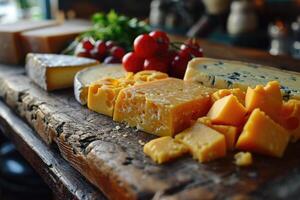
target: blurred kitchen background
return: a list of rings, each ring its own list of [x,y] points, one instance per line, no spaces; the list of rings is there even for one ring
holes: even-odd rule
[[[125,15],[138,17],[146,20],[150,23],[152,27],[163,29],[174,34],[186,35],[192,37],[204,38],[212,41],[229,45],[260,49],[268,51],[271,55],[289,55],[300,59],[300,0],[112,0],[28,0],[0,0],[0,22],[11,22],[20,19],[49,19],[53,18],[58,19],[83,18],[89,19],[93,13],[100,11],[107,12],[112,9]]]

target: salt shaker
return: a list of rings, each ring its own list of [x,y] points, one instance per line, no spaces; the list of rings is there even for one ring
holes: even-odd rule
[[[281,21],[278,21],[273,24],[273,23],[269,25],[268,30],[271,40],[269,52],[272,55],[281,55],[288,54],[289,52],[289,47],[288,30],[285,24]]]

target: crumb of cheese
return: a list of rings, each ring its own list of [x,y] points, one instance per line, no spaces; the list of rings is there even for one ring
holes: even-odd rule
[[[234,155],[235,163],[238,166],[248,166],[252,164],[253,163],[252,154],[249,152],[240,152]]]

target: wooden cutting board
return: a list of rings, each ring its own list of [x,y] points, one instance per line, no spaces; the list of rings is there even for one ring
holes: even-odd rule
[[[72,90],[67,90],[51,93],[44,92],[26,77],[22,68],[0,66],[0,97],[8,105],[31,126],[47,144],[53,144],[58,146],[61,154],[70,164],[111,199],[182,199],[186,200],[199,199],[290,199],[300,198],[300,144],[290,145],[283,159],[278,159],[254,155],[254,165],[247,168],[239,168],[233,164],[233,153],[223,159],[205,164],[200,164],[188,156],[168,164],[158,166],[143,154],[143,144],[156,137],[118,123],[113,122],[111,118],[92,112],[75,101]]]

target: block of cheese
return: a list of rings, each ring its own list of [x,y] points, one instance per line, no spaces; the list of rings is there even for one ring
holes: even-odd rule
[[[149,141],[151,142],[146,143],[144,147],[144,153],[150,157],[151,157],[151,159],[159,164],[165,163],[180,157],[187,153],[188,153],[189,149],[183,144],[176,141],[171,137],[169,136],[164,136],[166,137],[162,137]]]
[[[0,42],[1,46],[0,57],[0,62],[2,63],[13,64],[20,64],[25,59],[26,51],[23,50],[22,43],[20,36],[22,32],[36,29],[48,27],[58,25],[58,22],[50,20],[48,21],[20,21],[15,23],[5,24],[0,24]]]
[[[224,157],[226,154],[226,143],[224,135],[205,125],[201,123],[195,123],[193,126],[187,129],[175,136],[175,140],[182,143],[187,146],[192,154],[194,159],[197,159],[200,163],[211,161],[218,158]]]
[[[88,90],[89,86],[91,83],[104,78],[120,78],[125,76],[126,72],[122,66],[122,65],[118,64],[104,65],[106,64],[101,64],[94,67],[87,68],[82,70],[77,73],[74,79],[74,92],[76,100],[83,105],[86,105],[87,101],[88,94]]]
[[[215,90],[210,88],[205,87],[195,83],[173,78],[167,78],[167,79],[156,81],[135,86],[121,90],[116,102],[114,116],[114,121],[125,122],[131,126],[159,136],[173,136],[191,125],[191,120],[195,120],[200,117],[206,114],[211,105],[210,96]]]
[[[73,86],[73,80],[76,73],[84,68],[96,65],[98,62],[97,60],[86,58],[81,58],[72,56],[51,54],[35,54],[29,53],[26,58],[26,70],[27,74],[31,79],[34,82],[44,89],[44,90],[51,91],[59,89],[69,88]]]
[[[239,132],[237,127],[233,126],[223,125],[217,125],[213,124],[210,118],[206,117],[202,117],[197,120],[198,123],[201,123],[221,133],[225,136],[227,149],[229,150],[233,150],[235,146],[235,144],[237,140]]]
[[[300,101],[296,100],[289,100],[288,102],[284,102],[284,104],[283,104],[280,116],[281,117],[280,124],[290,133],[292,141],[296,141],[300,139]]]
[[[276,123],[269,117],[263,112],[256,108],[251,114],[248,120],[245,125],[243,130],[237,142],[236,147],[238,149],[262,154],[277,157],[282,157],[283,154],[288,144],[290,136],[288,132],[282,127]]]
[[[246,110],[242,104],[238,101],[237,97],[231,94],[232,95],[226,96],[216,101],[212,106],[207,115],[212,121],[212,122],[216,124],[227,125],[238,126],[242,124],[247,113]]]
[[[245,105],[245,97],[246,93],[239,88],[234,88],[232,89],[221,89],[215,92],[212,96],[212,101],[214,102],[222,98],[231,94],[237,97],[238,101],[243,105]]]
[[[131,72],[126,73],[126,76],[119,78],[107,78],[101,79],[92,83],[89,87],[88,92],[88,98],[87,105],[89,109],[99,113],[104,114],[108,116],[113,116],[114,108],[116,99],[118,96],[119,92],[123,89],[134,85],[138,85],[147,82],[151,82],[151,81],[163,79],[168,77],[168,75],[164,73],[156,71],[148,70],[150,71],[142,71],[135,74]]]
[[[63,24],[58,26],[35,30],[23,32],[21,35],[22,40],[22,44],[26,52],[41,53],[59,53],[71,42],[81,33],[87,31],[91,28],[90,24],[84,21],[77,21],[73,22],[66,22]]]
[[[280,86],[278,82],[276,81],[268,82],[266,86],[258,85],[253,89],[254,88],[248,87],[245,99],[245,105],[246,109],[250,114],[254,109],[258,108],[262,111],[264,112],[270,117],[277,122],[279,122],[279,119],[282,106],[283,103],[281,94],[280,90]]]
[[[249,152],[240,152],[234,155],[235,163],[238,166],[248,166],[252,164],[253,163],[252,154]]]
[[[202,85],[207,86],[213,87],[221,89],[232,88],[240,88],[245,91],[247,90],[248,86],[254,87],[257,85],[265,85],[271,81],[279,81],[282,86],[281,89],[284,99],[295,98],[300,100],[300,73],[282,70],[275,68],[264,66],[247,63],[207,58],[196,58],[189,62],[185,75],[184,80],[191,80],[197,82]]]

